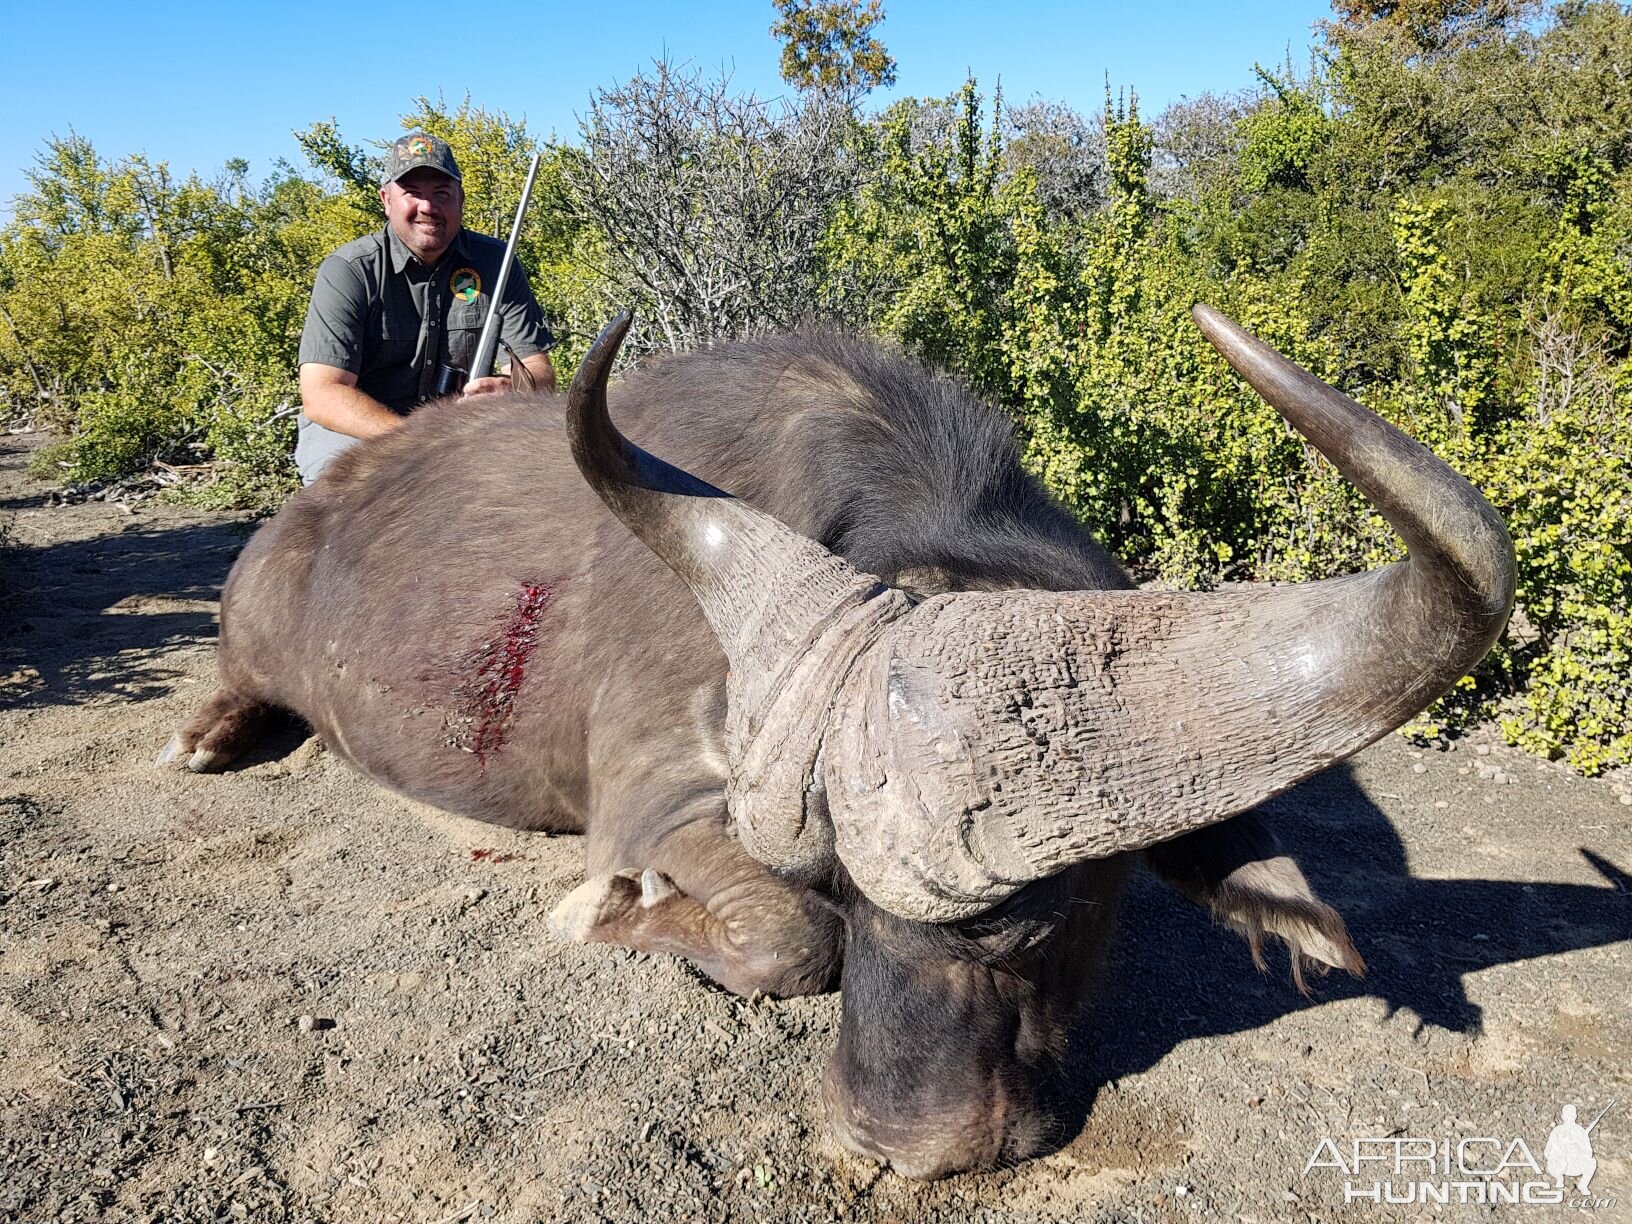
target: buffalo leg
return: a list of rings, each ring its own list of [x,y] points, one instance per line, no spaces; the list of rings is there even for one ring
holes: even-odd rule
[[[184,764],[187,769],[199,773],[220,772],[254,743],[272,707],[223,686],[217,689],[205,703],[176,733],[158,756],[156,764],[162,765]]]
[[[1145,849],[1146,859],[1160,877],[1249,940],[1255,963],[1263,970],[1262,942],[1265,935],[1281,939],[1289,947],[1293,977],[1300,991],[1305,991],[1304,966],[1341,968],[1357,976],[1364,972],[1365,964],[1353,945],[1341,916],[1314,894],[1296,861],[1285,853],[1274,833],[1256,812],[1250,812]]]
[[[598,851],[591,831],[591,860],[612,861],[564,899],[551,915],[551,925],[564,938],[582,942],[606,942],[642,951],[681,955],[727,989],[746,997],[756,992],[783,997],[827,990],[835,978],[842,948],[842,928],[836,916],[813,900],[807,890],[779,879],[745,853],[725,831],[722,819],[704,817],[680,826],[651,845]]]

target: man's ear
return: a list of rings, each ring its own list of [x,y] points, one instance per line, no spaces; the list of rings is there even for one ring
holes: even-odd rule
[[[1149,865],[1165,881],[1248,939],[1256,966],[1266,969],[1261,946],[1265,934],[1281,939],[1290,949],[1292,974],[1299,991],[1308,994],[1304,977],[1305,963],[1323,973],[1328,967],[1340,968],[1360,977],[1366,966],[1351,941],[1341,916],[1313,893],[1296,861],[1286,855],[1272,832],[1255,811],[1148,848],[1145,853]]]

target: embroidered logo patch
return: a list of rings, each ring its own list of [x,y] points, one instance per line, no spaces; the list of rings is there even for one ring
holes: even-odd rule
[[[450,289],[453,296],[460,301],[467,303],[473,302],[480,295],[482,288],[481,278],[474,269],[466,267],[455,270],[450,277]]]
[[[414,137],[409,141],[408,148],[410,154],[414,156],[423,156],[428,157],[431,153],[431,145],[425,137]]]

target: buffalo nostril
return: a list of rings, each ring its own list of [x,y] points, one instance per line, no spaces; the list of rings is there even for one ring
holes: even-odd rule
[[[1006,1158],[1013,1145],[1005,1109],[988,1102],[971,1110],[946,1112],[932,1109],[914,1117],[884,1116],[871,1111],[829,1077],[824,1077],[824,1094],[829,1124],[834,1137],[850,1152],[883,1165],[907,1179],[927,1181],[970,1170],[993,1167]]]
[[[984,1163],[968,1152],[960,1152],[919,1140],[915,1142],[908,1140],[902,1145],[881,1141],[877,1137],[857,1128],[848,1116],[842,1113],[830,1113],[829,1120],[833,1134],[846,1149],[854,1154],[889,1168],[901,1176],[914,1180],[929,1181],[979,1166]]]

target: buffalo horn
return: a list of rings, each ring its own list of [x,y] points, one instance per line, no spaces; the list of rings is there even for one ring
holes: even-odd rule
[[[943,922],[979,914],[1027,883],[1077,863],[1145,847],[1247,810],[1372,742],[1426,707],[1483,657],[1505,626],[1515,589],[1513,548],[1498,514],[1468,482],[1402,432],[1282,357],[1215,311],[1198,304],[1194,321],[1233,367],[1377,506],[1406,542],[1408,559],[1367,573],[1298,585],[1208,593],[1135,591],[962,593],[931,597],[865,651],[843,686],[825,745],[824,778],[837,851],[857,884],[875,903],[913,920]]]
[[[570,388],[565,422],[573,456],[587,481],[613,513],[680,577],[696,597],[729,662],[726,744],[731,766],[728,799],[739,837],[748,851],[772,867],[797,874],[818,875],[832,862],[831,826],[817,805],[808,819],[805,802],[814,798],[822,731],[838,687],[863,649],[910,608],[910,601],[783,523],[633,445],[612,425],[607,404],[607,379],[632,317],[625,311],[603,329],[586,356]]]

